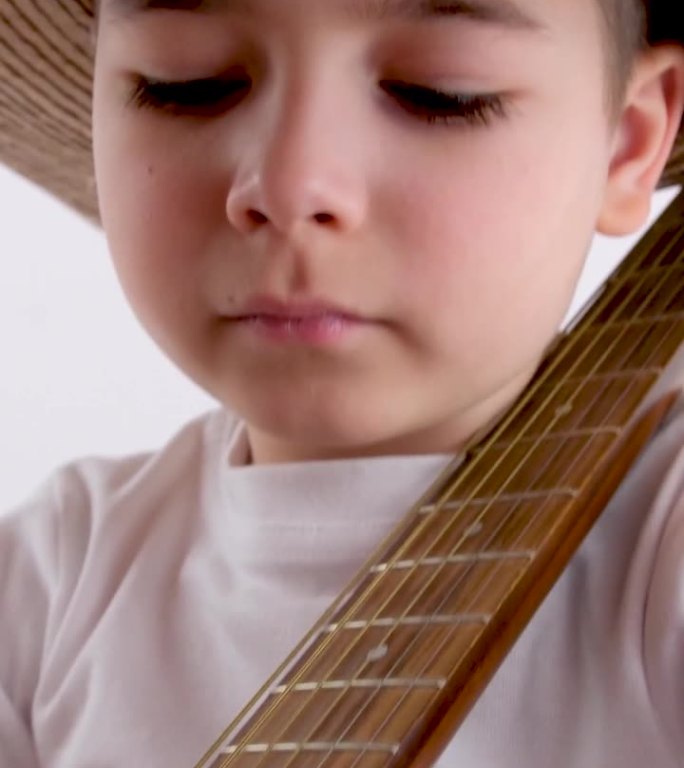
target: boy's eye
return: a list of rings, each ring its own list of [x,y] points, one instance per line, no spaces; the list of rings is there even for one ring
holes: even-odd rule
[[[408,112],[429,123],[453,124],[458,123],[489,125],[494,117],[507,117],[507,104],[504,97],[496,94],[451,94],[421,86],[408,84],[400,81],[387,80],[380,83],[381,87],[393,97]]]
[[[251,83],[245,79],[219,79],[213,78],[190,81],[167,82],[138,77],[129,101],[141,108],[150,108],[176,115],[197,116],[212,116],[236,104],[246,93]],[[449,94],[436,90],[395,80],[380,81],[380,87],[394,99],[405,111],[430,124],[439,123],[448,124],[459,123],[488,125],[494,117],[505,117],[507,113],[505,99],[497,95]]]
[[[242,79],[221,79],[213,78],[189,81],[167,82],[138,77],[129,101],[138,107],[154,109],[180,115],[211,115],[232,106],[250,85],[249,81]]]

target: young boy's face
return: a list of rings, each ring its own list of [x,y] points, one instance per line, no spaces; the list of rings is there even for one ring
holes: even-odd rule
[[[95,155],[101,211],[116,269],[135,312],[156,342],[199,385],[247,420],[255,460],[266,461],[384,453],[453,451],[511,402],[533,373],[565,313],[601,211],[613,141],[606,116],[605,45],[597,0],[517,0],[451,4],[454,12],[416,18],[421,1],[394,3],[405,15],[376,17],[377,1],[349,6],[348,0],[226,0],[204,10],[122,10],[136,3],[103,0],[97,55],[94,112]],[[140,107],[131,102],[136,76],[172,81],[221,77],[224,82],[181,94],[179,107]],[[483,96],[475,104],[456,106],[420,88]],[[162,88],[152,98],[169,97]]]

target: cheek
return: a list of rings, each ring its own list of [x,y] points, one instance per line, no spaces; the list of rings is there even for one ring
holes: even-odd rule
[[[184,300],[183,294],[197,277],[199,260],[195,257],[208,247],[207,242],[220,224],[220,215],[212,207],[219,198],[211,194],[212,179],[208,177],[206,163],[201,165],[188,156],[179,156],[153,137],[140,132],[134,135],[122,125],[120,131],[108,130],[96,155],[101,213],[113,262],[125,293],[138,314],[145,314],[147,305],[157,296],[165,300],[173,295],[175,304]]]
[[[167,154],[158,146],[139,140],[135,144],[135,153],[127,151],[126,145],[108,147],[100,161],[99,180],[101,204],[108,231],[112,232],[122,244],[128,244],[127,250],[138,242],[147,252],[156,242],[160,245],[173,243],[179,235],[195,227],[195,222],[203,221],[209,214],[205,190],[209,182],[190,160],[172,156],[170,148]]]
[[[425,322],[434,344],[456,344],[459,354],[472,356],[479,364],[483,353],[520,354],[521,344],[536,353],[556,330],[568,307],[593,231],[596,197],[600,176],[593,168],[600,167],[600,159],[564,151],[562,146],[549,147],[539,162],[531,163],[530,158],[540,157],[533,138],[526,137],[516,142],[507,141],[507,151],[498,153],[494,143],[489,150],[432,165],[422,173],[414,174],[411,196],[396,197],[397,246],[405,256],[405,268],[399,280],[405,286],[411,286],[416,322]],[[540,197],[539,189],[549,189],[549,194]]]

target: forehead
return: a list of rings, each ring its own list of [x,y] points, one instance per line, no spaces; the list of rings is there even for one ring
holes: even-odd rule
[[[344,16],[360,20],[377,21],[393,19],[417,20],[442,19],[448,18],[466,20],[483,24],[521,30],[542,31],[546,26],[539,14],[526,7],[520,0],[332,0],[331,5]],[[101,0],[103,14],[112,20],[131,20],[161,11],[210,14],[215,13],[248,15],[268,11],[269,0]]]

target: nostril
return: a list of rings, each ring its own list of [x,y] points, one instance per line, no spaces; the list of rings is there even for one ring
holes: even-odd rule
[[[248,212],[248,216],[251,221],[256,224],[263,224],[267,222],[268,218],[264,215],[258,211],[251,208]]]
[[[269,218],[258,210],[256,209],[248,209],[246,212],[246,217],[250,224],[255,225],[262,225],[268,222]],[[332,214],[326,213],[313,214],[313,220],[319,224],[329,224],[334,222],[335,218]]]

